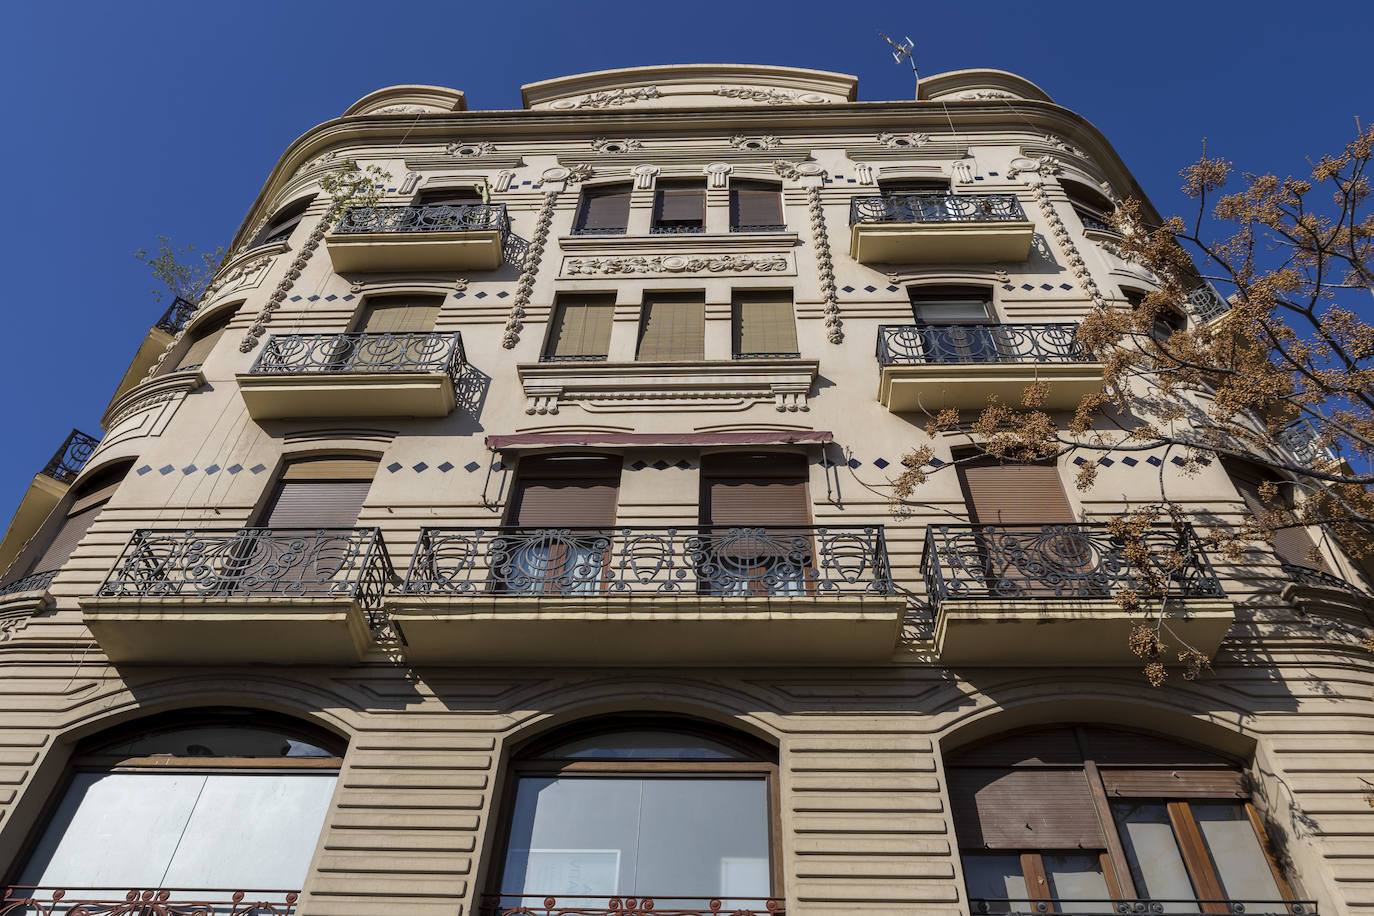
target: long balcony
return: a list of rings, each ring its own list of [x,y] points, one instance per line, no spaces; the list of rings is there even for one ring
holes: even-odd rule
[[[995,898],[971,898],[969,911],[976,916],[1044,916],[1051,913],[1063,916],[1161,916],[1165,914],[1185,916],[1204,916],[1208,914],[1227,914],[1237,916],[1317,916],[1317,902],[1304,900],[1202,899],[1073,899],[1045,898],[1023,899]]]
[[[292,417],[380,416],[440,417],[455,409],[457,385],[467,359],[459,332],[405,333],[297,335],[270,335],[249,372],[236,377],[250,416],[259,420]]]
[[[52,511],[63,498],[99,443],[95,438],[74,428],[53,456],[31,480],[0,543],[0,571],[6,570],[14,561],[24,546],[39,530]],[[57,570],[39,570],[34,574],[0,584],[0,596],[44,590]]]
[[[478,916],[785,916],[784,900],[778,898],[711,897],[604,895],[488,894],[483,897],[477,908]]]
[[[245,529],[137,530],[95,597],[81,600],[86,624],[112,661],[163,662],[214,662],[343,663],[357,661],[371,644],[370,628],[382,626],[381,606],[384,589],[396,577],[379,529]]]
[[[862,263],[955,263],[1022,262],[1028,258],[1035,231],[1015,194],[973,194],[923,193],[852,198],[850,210],[851,238],[850,257]]]
[[[0,903],[0,916],[294,916],[301,891],[249,890],[161,889],[102,887],[15,886],[6,887]]]
[[[1151,617],[1159,609],[1150,580],[1167,585],[1166,619],[1174,640],[1212,656],[1234,618],[1234,612],[1191,526],[1179,532],[1169,525],[1152,526],[1143,536],[1147,568],[1132,564],[1126,540],[1114,536],[1108,523],[1039,526],[939,525],[928,527],[921,570],[935,618],[937,647],[944,663],[975,665],[1111,665],[1141,662],[1128,648],[1129,633],[1148,618],[1145,612],[1127,613],[1114,598],[1128,588],[1140,594]]]
[[[632,664],[881,660],[891,656],[905,606],[891,583],[883,527],[740,528],[694,527],[679,528],[427,528],[422,531],[401,594],[388,599],[387,610],[409,644],[408,657],[418,662],[515,662],[571,663],[615,657]]]
[[[510,230],[509,218],[504,204],[468,204],[464,205],[396,206],[353,207],[347,210],[324,241],[335,270],[342,273],[356,272],[427,270],[491,270],[502,264],[503,247]]]
[[[1005,403],[1020,405],[1025,388],[1033,382],[1045,382],[1049,385],[1046,409],[1073,409],[1084,395],[1100,390],[1104,369],[1077,339],[1075,324],[1050,324],[971,325],[880,325],[877,340],[877,357],[880,367],[879,401],[893,412],[981,408],[988,404],[989,395],[996,395]]]

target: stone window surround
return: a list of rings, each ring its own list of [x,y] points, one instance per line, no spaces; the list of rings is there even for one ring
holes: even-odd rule
[[[773,170],[753,169],[707,171],[723,164],[714,164],[708,167],[689,170],[673,168],[641,167],[652,170],[641,174],[602,178],[583,184],[584,189],[608,185],[627,184],[631,186],[628,223],[625,235],[610,237],[663,238],[651,234],[656,188],[658,181],[700,181],[705,192],[705,221],[702,233],[692,233],[698,238],[702,235],[731,235],[729,183],[731,178],[775,184],[782,198],[783,217],[790,230],[804,222],[800,217],[788,221],[787,184]],[[576,213],[580,211],[582,196],[580,192],[575,198],[568,196],[573,205],[568,209],[571,226],[575,226]],[[570,235],[559,240],[584,238],[584,236]]]

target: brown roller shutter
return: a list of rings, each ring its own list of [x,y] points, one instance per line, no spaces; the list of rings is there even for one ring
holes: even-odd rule
[[[285,469],[263,515],[262,527],[279,529],[353,528],[370,487],[376,466],[375,460],[354,458],[323,458],[294,462]]]
[[[578,221],[579,231],[609,234],[625,232],[627,228],[631,193],[628,185],[617,185],[608,187],[584,188],[582,208]]]
[[[1076,521],[1065,493],[1056,466],[1040,464],[1003,464],[982,460],[957,466],[971,520],[974,524],[1026,525],[1071,524]]]
[[[659,294],[644,303],[637,357],[638,361],[683,361],[704,359],[704,302],[701,297]]]
[[[1179,768],[1144,770],[1117,770],[1103,767],[1100,772],[1107,794],[1112,797],[1159,798],[1214,798],[1235,799],[1246,795],[1242,775],[1239,771],[1230,769],[1187,769]]]
[[[443,187],[427,189],[415,197],[414,206],[436,206],[443,205],[462,206],[482,203],[482,196],[472,187]]]
[[[797,354],[797,341],[792,299],[790,293],[768,292],[741,292],[734,297],[733,309],[734,327],[734,354],[738,356]]]
[[[957,835],[962,848],[1013,849],[1102,849],[1105,843],[1086,777],[1082,769],[1045,769],[955,768],[946,772]]]
[[[196,368],[202,365],[213,349],[237,311],[236,306],[224,314],[195,328],[189,346],[183,352],[176,365],[176,371],[188,370]]]
[[[1315,562],[1310,558],[1317,546],[1305,527],[1297,526],[1273,531],[1273,549],[1280,562],[1329,572],[1329,567],[1324,558],[1318,558]],[[1251,514],[1258,515],[1271,512],[1277,508],[1292,510],[1292,501],[1286,499],[1279,505],[1271,505],[1264,500],[1261,494],[1261,487],[1267,479],[1283,483],[1250,467],[1228,462],[1225,467]]]
[[[613,298],[609,296],[559,296],[546,352],[546,358],[570,359],[578,357],[592,357],[603,358],[608,355],[614,308]]]
[[[733,183],[730,192],[731,224],[733,228],[782,226],[784,222],[782,210],[780,189],[775,185],[756,183],[739,182]]]
[[[440,297],[405,298],[389,297],[367,301],[356,329],[358,333],[417,333],[433,331],[442,300]]]
[[[32,573],[43,572],[59,568],[64,564],[102,511],[108,496],[105,499],[84,509],[68,515],[45,550],[31,567]]]
[[[1083,756],[1073,729],[1068,727],[1036,730],[999,738],[992,742],[956,752],[947,758],[949,768],[964,767],[1011,766],[1030,764],[1082,764]]]
[[[338,457],[294,461],[287,465],[281,476],[282,480],[349,480],[369,482],[374,478],[378,461],[373,458]]]
[[[615,520],[620,470],[620,458],[550,457],[528,458],[521,461],[509,516],[509,525],[520,527],[593,527],[614,525]]]
[[[702,462],[702,523],[720,526],[809,526],[810,519],[806,464],[803,456],[786,454],[758,455],[712,455]]]
[[[672,185],[660,182],[656,195],[655,208],[655,223],[661,225],[685,226],[700,225],[704,222],[704,189],[700,184],[684,185]]]

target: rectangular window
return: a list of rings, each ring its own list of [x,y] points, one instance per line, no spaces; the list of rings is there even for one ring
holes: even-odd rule
[[[429,296],[425,297],[386,297],[367,300],[357,322],[356,332],[373,334],[384,333],[421,333],[433,331],[442,301],[442,297]]]
[[[624,234],[627,230],[631,193],[630,185],[619,184],[585,188],[574,228],[575,235],[607,235]]]
[[[705,193],[704,184],[695,182],[683,183],[659,182],[655,195],[655,205],[651,232],[657,234],[692,233],[703,232],[705,227]]]
[[[1226,469],[1251,514],[1257,516],[1272,515],[1277,509],[1289,515],[1294,509],[1290,485],[1257,468],[1232,461],[1226,461]],[[1293,566],[1311,568],[1330,573],[1330,567],[1317,551],[1317,545],[1304,525],[1276,528],[1272,533],[1272,548],[1280,562]],[[1270,480],[1278,486],[1279,502],[1268,502],[1263,497],[1262,488]]]
[[[792,298],[791,293],[786,291],[742,291],[734,294],[732,303],[733,335],[733,354],[736,359],[761,358],[795,358],[799,356]]]
[[[732,182],[730,190],[730,214],[732,231],[780,231],[785,228],[783,215],[781,192],[778,185],[761,182]]]
[[[578,295],[558,295],[542,361],[594,361],[607,359],[614,309],[614,296],[610,294]]]
[[[617,457],[551,456],[526,458],[520,462],[508,518],[512,529],[503,534],[492,575],[503,591],[524,594],[568,594],[595,593],[600,589],[607,550],[604,530],[615,523],[621,460]]]
[[[451,187],[429,188],[420,192],[413,201],[413,206],[462,206],[483,203],[481,195],[474,187]]]
[[[377,460],[370,458],[323,458],[297,461],[287,465],[264,512],[261,527],[276,529],[348,529],[354,527],[376,471]]]
[[[640,361],[687,361],[704,359],[704,297],[700,294],[652,294],[645,302],[643,306],[636,359]]]
[[[702,458],[700,510],[703,523],[712,527],[701,557],[707,561],[702,590],[711,594],[738,595],[799,595],[807,592],[806,573],[813,565],[806,461],[803,456],[792,454],[741,454],[719,453]]]
[[[188,371],[199,368],[209,356],[238,310],[237,306],[217,317],[205,322],[193,329],[189,343],[183,351],[173,371]]]

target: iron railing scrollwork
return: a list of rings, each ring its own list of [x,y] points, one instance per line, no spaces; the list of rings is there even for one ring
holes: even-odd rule
[[[1106,216],[1085,208],[1075,206],[1074,209],[1082,224],[1084,229],[1120,235],[1120,231],[1114,227]]]
[[[484,897],[478,907],[479,916],[784,916],[784,902],[779,898],[666,896],[650,897],[629,895],[595,896],[587,895],[491,894]]]
[[[731,226],[731,231],[741,233],[755,233],[784,232],[787,228],[785,224],[736,224]]]
[[[650,234],[655,235],[688,234],[698,234],[706,232],[704,224],[697,223],[695,224],[655,224],[650,226]]]
[[[179,296],[178,295],[154,327],[173,335],[180,333],[186,323],[198,308],[197,304]]]
[[[937,192],[856,197],[851,200],[850,224],[873,223],[920,223],[1026,221],[1027,217],[1015,194],[957,194]]]
[[[63,483],[69,483],[76,478],[99,443],[98,439],[74,428],[62,445],[44,467],[41,473]]]
[[[0,583],[0,598],[10,595],[33,591],[46,590],[59,570],[51,569],[29,574],[17,579],[8,582]]]
[[[1149,594],[1142,572],[1128,561],[1128,542],[1115,536],[1107,523],[1046,525],[942,525],[928,526],[921,568],[930,600],[1033,598],[1107,598],[1127,587]],[[1170,596],[1189,598],[1222,598],[1225,594],[1191,525],[1177,531],[1170,525],[1154,525],[1144,531],[1141,539],[1151,576],[1167,583]]]
[[[754,528],[705,526],[677,528],[645,527],[569,528],[423,528],[402,591],[411,594],[464,594],[592,596],[626,594],[737,596],[886,595],[894,593],[882,526]]]
[[[971,898],[970,911],[977,916],[1047,916],[1052,913],[1061,916],[1159,916],[1181,914],[1188,916],[1220,913],[1249,916],[1316,916],[1317,908],[1315,901],[1276,900],[1176,899],[1057,899]]]
[[[294,916],[300,891],[136,888],[9,886],[0,902],[0,916]]]
[[[1324,464],[1333,464],[1340,460],[1339,452],[1322,442],[1322,435],[1316,424],[1304,417],[1296,420],[1281,429],[1277,437],[1280,443],[1306,466],[1314,468]]]
[[[1347,592],[1356,595],[1369,597],[1368,593],[1355,584],[1335,575],[1307,566],[1280,561],[1280,568],[1285,577],[1294,583],[1303,586]]]
[[[474,203],[458,205],[441,204],[420,206],[394,205],[348,208],[335,226],[335,232],[341,234],[376,233],[498,231],[503,240],[510,230],[510,223],[505,204]]]
[[[169,530],[137,529],[99,591],[99,596],[154,597],[185,596],[198,597],[351,597],[366,610],[374,627],[383,623],[380,608],[386,587],[397,578],[378,527],[365,528],[287,529],[258,528]]]
[[[1216,319],[1230,310],[1230,305],[1210,283],[1204,282],[1193,290],[1188,296],[1188,307],[1201,321],[1206,322]]]
[[[407,372],[444,373],[456,383],[466,360],[461,334],[457,332],[415,332],[411,333],[362,333],[270,336],[250,369],[250,374],[377,373],[403,373]]]
[[[1071,323],[1021,324],[883,325],[878,328],[877,357],[880,365],[923,363],[1060,363],[1091,362],[1093,357],[1076,337],[1077,325]]]

